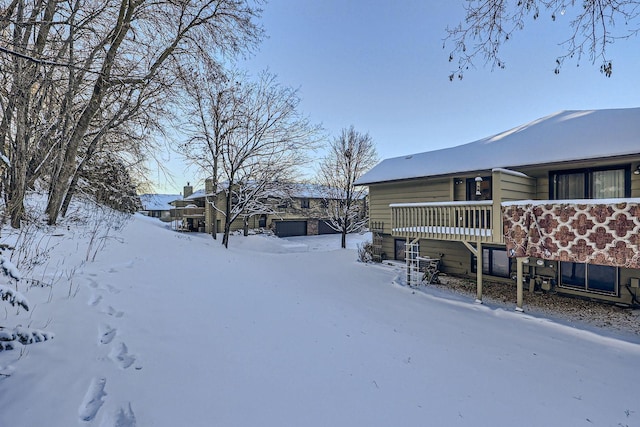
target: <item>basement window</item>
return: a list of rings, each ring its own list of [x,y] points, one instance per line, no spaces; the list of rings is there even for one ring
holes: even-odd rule
[[[584,291],[614,295],[618,295],[618,285],[619,271],[617,267],[589,264],[566,262],[560,262],[560,286]]]
[[[507,255],[507,252],[505,248],[482,247],[482,262],[483,274],[492,276],[509,278],[511,275],[510,261]],[[476,265],[477,267],[476,255],[471,255],[471,271],[476,274],[477,271]]]

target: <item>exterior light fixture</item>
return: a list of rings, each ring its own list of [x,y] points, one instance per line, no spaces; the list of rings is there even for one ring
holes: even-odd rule
[[[633,173],[636,175],[640,175],[640,165],[638,165],[634,171]]]

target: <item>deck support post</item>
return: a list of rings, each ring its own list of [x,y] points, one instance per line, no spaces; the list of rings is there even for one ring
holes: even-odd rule
[[[483,271],[482,264],[482,244],[479,240],[476,247],[476,267],[477,289],[477,294],[475,302],[481,304],[482,304],[482,282],[483,278],[482,271]]]
[[[517,300],[516,311],[523,312],[523,262],[525,258],[521,257],[516,257],[517,275]]]

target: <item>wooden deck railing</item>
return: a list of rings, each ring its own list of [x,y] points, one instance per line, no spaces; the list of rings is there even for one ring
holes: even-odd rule
[[[205,212],[205,208],[201,207],[185,208],[175,208],[170,210],[170,214],[172,218],[176,218],[195,217],[204,216]]]
[[[495,207],[492,200],[475,202],[471,201],[455,202],[413,203],[391,204],[392,222],[392,235],[401,237],[478,242],[498,243],[503,241],[500,206]]]

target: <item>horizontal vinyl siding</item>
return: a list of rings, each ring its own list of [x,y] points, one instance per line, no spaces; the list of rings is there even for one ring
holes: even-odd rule
[[[506,174],[501,174],[501,201],[524,200],[536,197],[536,183],[534,178],[522,177]]]
[[[549,200],[550,195],[549,194],[549,179],[548,174],[537,179],[536,199],[541,200]]]
[[[462,275],[468,275],[472,274],[470,270],[470,262],[471,252],[460,242],[436,240],[428,240],[424,239],[420,241],[420,255],[430,257],[441,258],[440,270],[447,274]]]
[[[437,180],[416,180],[393,183],[374,184],[369,187],[369,195],[370,199],[369,212],[371,222],[384,222],[384,233],[390,233],[391,229],[391,211],[389,205],[395,203],[411,203],[445,201],[452,201],[450,179],[439,179]]]
[[[640,175],[636,175],[632,172],[636,169],[632,168],[631,177],[631,197],[640,197]]]

